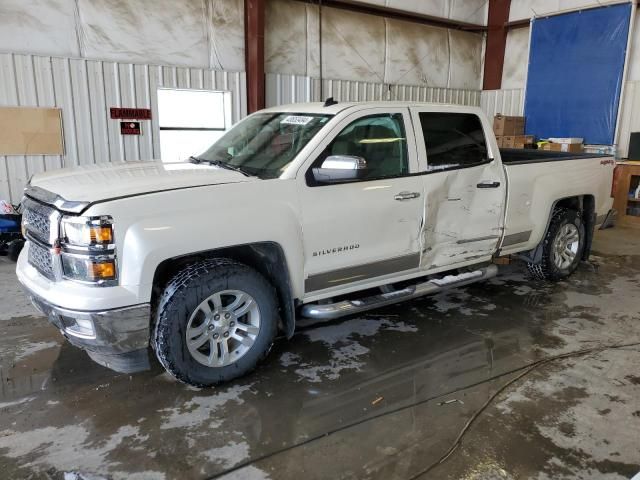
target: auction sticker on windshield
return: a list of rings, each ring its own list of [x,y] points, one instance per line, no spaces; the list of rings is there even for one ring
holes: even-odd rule
[[[312,121],[314,117],[306,116],[288,116],[282,120],[281,123],[282,124],[301,125],[305,125]]]

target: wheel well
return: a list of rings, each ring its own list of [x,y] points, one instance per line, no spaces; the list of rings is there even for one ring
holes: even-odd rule
[[[533,249],[527,252],[522,252],[519,256],[528,262],[536,264],[540,262],[542,255],[542,247],[544,243],[553,213],[558,208],[566,208],[580,212],[583,222],[585,230],[585,247],[583,251],[582,259],[586,261],[589,257],[595,228],[596,217],[595,208],[595,199],[593,195],[579,195],[560,199],[554,202],[549,212],[545,231],[540,244]]]
[[[179,271],[187,265],[203,259],[219,257],[230,258],[253,268],[265,277],[273,286],[277,293],[282,324],[280,327],[287,337],[292,337],[295,327],[295,310],[290,279],[286,259],[281,246],[274,242],[262,242],[218,249],[167,259],[160,263],[156,269],[153,280],[152,307],[154,309],[160,295],[171,278]],[[155,310],[152,316],[155,322]]]

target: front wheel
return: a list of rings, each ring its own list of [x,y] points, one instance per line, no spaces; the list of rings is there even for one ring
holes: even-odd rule
[[[585,243],[585,232],[580,213],[576,211],[562,208],[554,211],[547,233],[543,241],[543,249],[541,262],[535,264],[529,263],[528,268],[530,273],[534,278],[544,280],[557,280],[568,277],[577,269],[583,254]]]
[[[260,360],[266,356],[272,345],[277,331],[277,304],[274,289],[259,273],[243,264],[227,259],[210,259],[187,267],[174,277],[160,298],[153,337],[153,345],[159,361],[167,371],[180,381],[199,387],[209,386],[239,377],[252,370]]]

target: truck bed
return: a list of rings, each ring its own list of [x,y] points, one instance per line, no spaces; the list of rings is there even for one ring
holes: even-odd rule
[[[508,185],[504,235],[507,243],[502,243],[502,254],[528,250],[538,245],[542,240],[556,201],[566,198],[589,197],[595,214],[599,217],[603,217],[611,206],[610,192],[613,174],[614,157],[600,154],[583,154],[537,150],[501,149],[502,159]]]
[[[535,149],[519,149],[501,148],[500,152],[503,164],[512,165],[549,162],[554,161],[562,161],[578,159],[598,158],[609,157],[614,158],[611,156],[602,154],[582,153],[560,152]]]

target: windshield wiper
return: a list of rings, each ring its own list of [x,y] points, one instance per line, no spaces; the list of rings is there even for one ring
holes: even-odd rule
[[[195,164],[206,163],[212,166],[216,166],[222,168],[238,172],[248,177],[255,176],[250,174],[241,168],[230,164],[221,160],[211,160],[199,158],[200,157],[190,156],[189,159],[190,162]]]
[[[203,160],[208,163],[209,163],[209,165],[217,166],[226,169],[238,172],[248,177],[254,176],[250,174],[241,168],[242,167],[235,166],[221,160]]]

